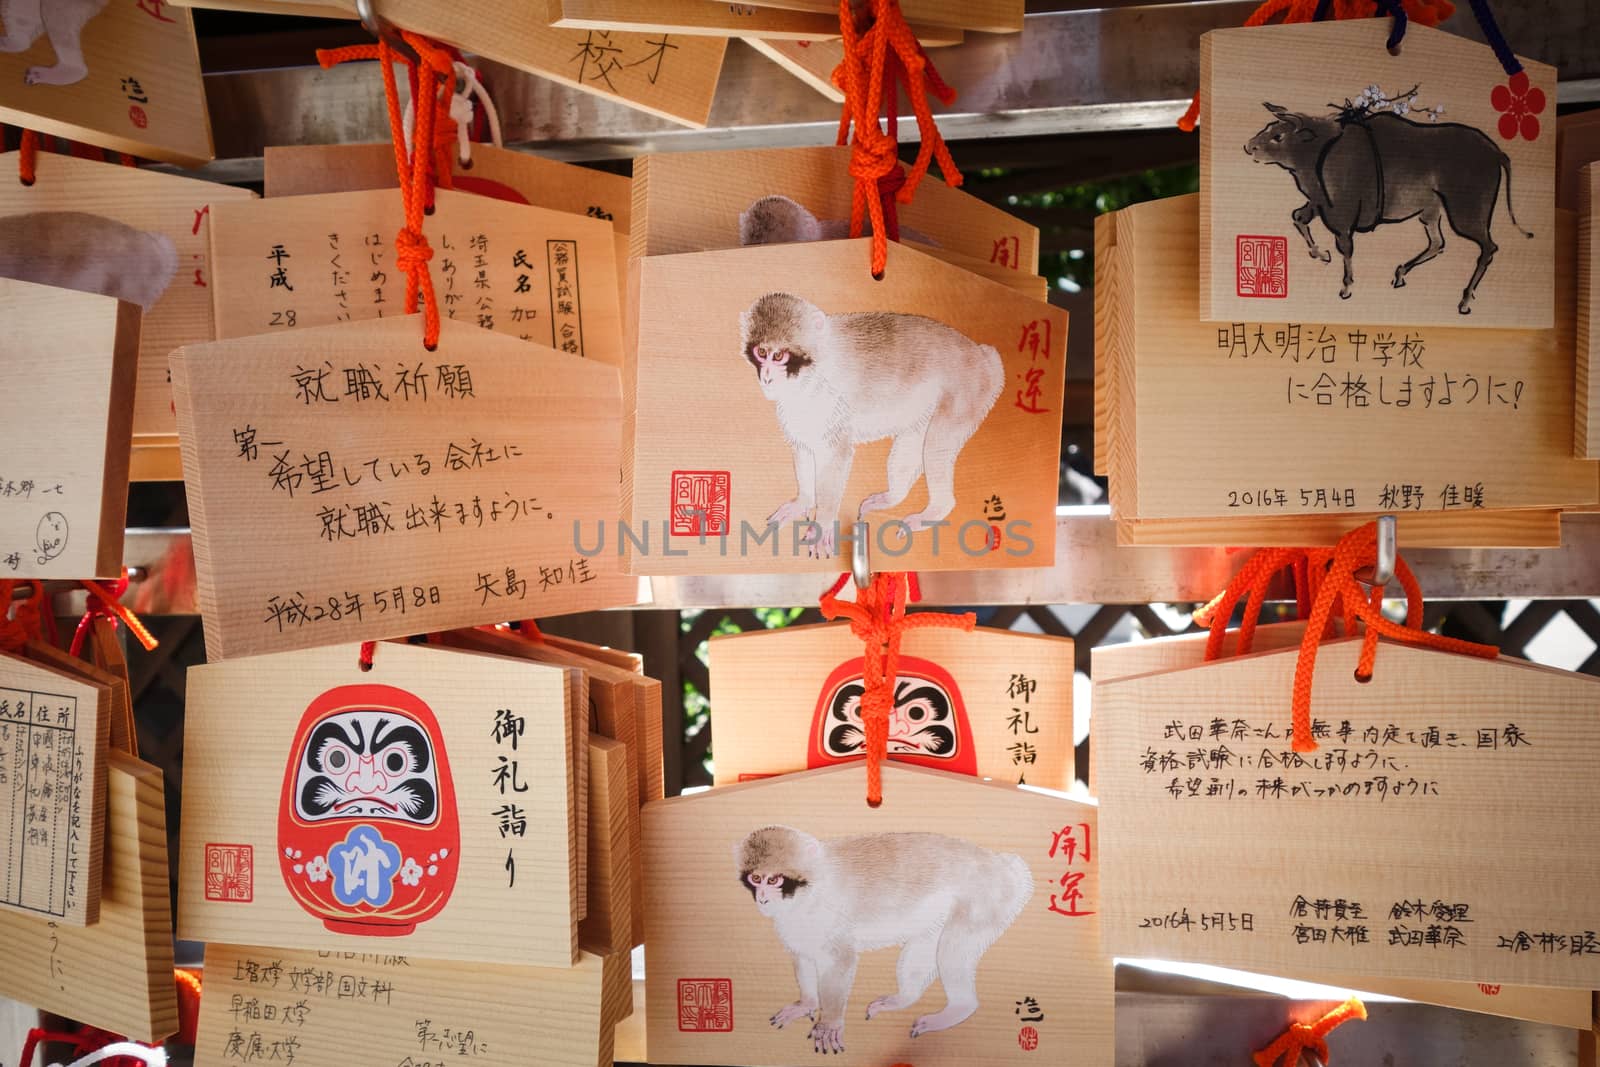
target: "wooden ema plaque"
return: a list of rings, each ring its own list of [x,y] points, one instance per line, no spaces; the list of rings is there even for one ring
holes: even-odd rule
[[[1597,481],[1595,464],[1572,458],[1571,413],[1574,227],[1556,244],[1565,267],[1556,276],[1560,329],[1483,331],[1434,326],[1395,328],[1301,323],[1205,322],[1193,301],[1194,196],[1140,204],[1117,214],[1114,260],[1116,305],[1111,314],[1111,502],[1118,519],[1262,519],[1290,515],[1339,516],[1344,530],[1375,512],[1400,512],[1403,537],[1412,514],[1576,505],[1594,502]],[[1194,411],[1229,411],[1229,428],[1202,466],[1194,462],[1194,433],[1174,415]],[[1284,453],[1280,442],[1314,435],[1315,446]]]
[[[0,121],[125,153],[189,166],[213,159],[213,146],[191,13],[154,0],[131,0],[109,4],[101,0],[13,0],[6,5],[0,41]]]
[[[213,339],[208,231],[211,204],[254,199],[251,191],[200,180],[40,151],[33,186],[11,181],[0,182],[0,223],[10,236],[0,249],[0,276],[74,289],[94,291],[141,306],[142,314],[132,425],[136,446],[171,448],[166,477],[177,478],[175,418],[172,409],[166,356],[177,346]],[[0,154],[0,173],[13,174],[18,166],[16,153]]]
[[[1021,0],[905,0],[899,5],[908,22],[998,33],[1018,32],[1023,28],[1024,5]],[[837,12],[837,5],[830,7],[829,0],[760,0],[752,6],[812,12]]]
[[[1524,59],[1524,74],[1508,77],[1489,48],[1441,30],[1413,24],[1396,57],[1385,48],[1389,19],[1356,19],[1211,31],[1201,37],[1201,119],[1200,307],[1205,321],[1268,319],[1372,326],[1549,329],[1557,322],[1553,294],[1558,281],[1554,204],[1556,69]]]
[[[106,691],[106,709],[108,744],[110,748],[137,757],[131,737],[132,721],[125,666],[120,675],[42,641],[30,640],[24,645],[23,656],[41,665]],[[96,639],[92,633],[87,647],[90,654],[98,658],[100,650],[95,647]]]
[[[0,844],[5,860],[0,910],[63,926],[82,927],[97,923],[101,907],[103,844],[105,831],[106,757],[111,694],[109,688],[90,683],[79,674],[11,654],[0,654],[0,798]]]
[[[626,745],[597,735],[590,738],[586,755],[589,762],[587,909],[579,928],[580,945],[588,951],[604,953],[630,953],[634,943],[633,895],[636,866],[630,837],[640,809],[631,798]]]
[[[1370,977],[1356,974],[1330,974],[1312,970],[1296,971],[1278,967],[1273,973],[1283,977],[1340,986],[1361,991],[1505,1017],[1532,1020],[1577,1029],[1588,1029],[1593,1018],[1590,990],[1508,985],[1497,982],[1462,982]],[[1203,663],[1208,634],[1198,633],[1095,648],[1092,652],[1092,676],[1097,686],[1139,675],[1197,666]],[[1258,626],[1252,648],[1256,652],[1298,648],[1306,623],[1298,621]],[[1225,656],[1236,653],[1238,631],[1229,631],[1224,644]]]
[[[1577,327],[1577,366],[1575,400],[1575,455],[1588,458],[1600,458],[1600,243],[1597,239],[1594,215],[1600,200],[1600,163],[1591,163],[1580,171],[1580,216],[1578,266]]]
[[[384,0],[380,13],[394,25],[455,46],[463,50],[692,127],[705,127],[722,66],[727,39],[718,37],[551,27],[545,0],[461,0],[450,4],[433,0]],[[355,0],[331,0],[313,5],[293,0],[184,0],[192,6],[297,14],[356,15]]]
[[[419,318],[401,317],[255,336],[180,349],[172,361],[195,539],[199,594],[209,658],[448,629],[519,616],[543,616],[635,602],[638,582],[618,574],[615,554],[578,552],[573,523],[616,515],[619,424],[616,369],[458,322],[444,321],[437,352],[422,348]]]
[[[548,0],[550,25],[561,28],[606,30],[619,29],[650,33],[675,33],[729,37],[760,37],[808,43],[838,39],[840,30],[837,10],[817,12],[793,11],[752,5],[719,3],[715,0]],[[923,46],[959,42],[963,33],[944,26],[911,26]]]
[[[980,628],[968,632],[931,628],[904,633],[889,726],[889,758],[919,766],[1060,790],[1069,789],[1074,779],[1073,714],[1073,644],[1069,639]],[[863,759],[865,739],[861,723],[863,644],[844,622],[713,637],[708,646],[715,728],[716,784],[720,785]]]
[[[0,483],[0,572],[9,578],[68,578],[117,576],[121,569],[131,427],[131,398],[137,361],[140,309],[108,296],[0,278],[0,319],[6,326],[0,353],[15,367],[27,369],[26,389],[19,389],[0,430],[0,452],[5,464]]]
[[[178,1029],[178,1009],[173,976],[173,954],[164,794],[161,771],[115,750],[107,756],[108,770],[101,799],[106,804],[106,856],[97,923],[79,928],[40,916],[0,911],[0,940],[7,948],[0,964],[0,994],[139,1041],[158,1042]]]
[[[440,189],[435,192],[435,211],[425,223],[435,262],[430,264],[441,318],[473,325],[616,366],[622,363],[615,237],[607,221],[530,206],[513,206],[484,197]],[[403,315],[407,275],[395,265],[394,235],[403,218],[400,197],[387,189],[259,200],[216,207],[211,234],[217,284],[214,290],[217,339]]]
[[[647,256],[738,247],[742,245],[847,237],[855,182],[849,173],[850,147],[825,147],[652,154],[635,160],[633,195],[632,256]],[[930,175],[918,188],[917,198],[897,208],[903,238],[1010,272],[1029,275],[1038,273],[1038,229]]]
[[[542,636],[537,640],[490,628],[474,628],[441,633],[439,641],[450,647],[550,664],[582,674],[587,684],[584,710],[586,722],[596,735],[622,743],[626,793],[622,799],[627,813],[625,828],[630,840],[626,858],[633,867],[628,888],[634,897],[629,917],[639,943],[643,938],[642,880],[641,791],[647,787],[645,764],[648,757],[641,742],[636,704],[639,677],[629,670],[597,661],[547,643]],[[658,743],[655,760],[658,768],[660,760]],[[660,799],[658,794],[643,799]],[[657,723],[660,718],[658,705],[656,711]]]
[[[577,811],[572,799],[571,724],[567,672],[538,665],[423,646],[384,642],[376,650],[371,671],[359,670],[355,644],[196,666],[190,672],[179,903],[179,934],[188,939],[252,944],[268,939],[286,947],[340,946],[355,950],[376,946],[421,957],[565,967],[576,962],[579,901]]]
[[[623,400],[630,427],[622,512],[629,529],[612,529],[629,572],[642,574],[833,571],[864,521],[875,567],[923,570],[1045,566],[1053,559],[1067,312],[909,249],[891,245],[882,281],[868,275],[868,238],[795,247],[767,246],[639,259],[638,346]],[[717,433],[685,432],[685,416],[715,417]]]
[[[454,190],[610,221],[617,232],[628,233],[631,208],[631,181],[628,177],[490,145],[473,143],[470,167],[464,167],[452,152],[452,180]],[[264,192],[268,198],[398,188],[393,145],[387,142],[374,144],[267,146],[264,151]]]
[[[653,1062],[786,1066],[818,1052],[837,1053],[839,1063],[869,1067],[905,1060],[923,1066],[1051,1062],[1107,1067],[1113,1062],[1112,965],[1098,944],[1100,842],[1094,807],[1052,796],[890,762],[883,767],[883,804],[875,810],[865,804],[865,765],[843,765],[666,800],[646,808],[646,907],[651,917],[646,950],[648,1049]]]
[[[786,70],[805,84],[831,101],[842,104],[845,94],[831,81],[832,73],[843,60],[843,43],[837,39],[826,41],[801,41],[776,38],[744,37],[744,43]]]
[[[241,1060],[309,1064],[355,1063],[440,1064],[466,1057],[486,1067],[610,1067],[614,1026],[631,1012],[628,954],[601,956],[586,953],[569,969],[424,960],[403,953],[404,945],[377,945],[384,951],[360,952],[253,947],[211,942],[205,948],[205,975],[209,988],[201,1000],[194,1060],[196,1067],[223,1067]]]
[[[1397,644],[1380,647],[1374,676],[1365,685],[1354,680],[1360,640],[1325,643],[1318,654],[1312,696],[1316,752],[1290,752],[1289,707],[1298,649],[1273,651],[1098,684],[1095,696],[1096,773],[1104,834],[1119,843],[1105,862],[1104,946],[1114,956],[1193,960],[1248,969],[1592,988],[1600,977],[1600,935],[1589,888],[1600,871],[1588,841],[1595,801],[1580,768],[1600,747],[1600,726],[1593,720],[1600,680],[1516,661],[1489,661]],[[1535,808],[1513,802],[1530,780],[1541,783]],[[1495,810],[1489,832],[1481,833],[1486,803]],[[1536,856],[1541,877],[1525,877]]]

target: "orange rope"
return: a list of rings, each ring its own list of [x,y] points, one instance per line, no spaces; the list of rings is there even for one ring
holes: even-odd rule
[[[405,212],[405,224],[395,237],[396,264],[407,276],[405,313],[414,314],[421,303],[424,319],[424,346],[431,351],[437,347],[440,319],[428,264],[434,253],[422,231],[422,218],[431,201],[434,178],[435,132],[439,91],[450,91],[453,68],[451,57],[427,38],[401,30],[403,38],[419,53],[419,90],[415,94],[416,127],[411,148],[407,147],[393,66],[396,56],[386,42],[318,51],[318,61],[325,69],[347,60],[378,59],[383,79],[400,188]]]
[[[974,613],[954,614],[934,612],[906,613],[907,603],[921,599],[914,574],[884,573],[875,575],[866,589],[858,589],[856,601],[841,601],[837,596],[849,576],[844,574],[818,600],[825,619],[848,618],[852,633],[863,641],[865,648],[861,710],[867,766],[867,803],[874,807],[882,801],[881,769],[887,754],[888,721],[893,702],[902,635],[908,630],[924,628],[947,628],[971,631],[976,623]]]
[[[1260,26],[1278,19],[1280,24],[1313,22],[1319,0],[1264,0],[1242,25],[1246,27]],[[1436,26],[1454,13],[1452,0],[1398,0],[1410,20],[1425,26]],[[1332,0],[1327,18],[1337,20],[1377,17],[1386,14],[1375,0]],[[1200,107],[1200,97],[1197,91],[1184,115],[1178,121],[1178,127],[1186,132],[1193,132],[1197,126]]]
[[[17,652],[29,641],[41,639],[44,632],[43,616],[46,601],[43,583],[37,580],[0,580],[0,651]],[[20,586],[32,587],[27,598],[13,600],[14,590]]]
[[[88,593],[86,610],[79,622],[69,647],[70,654],[78,657],[95,618],[102,617],[110,619],[114,627],[119,620],[126,624],[130,631],[147,651],[154,650],[159,643],[133,611],[120,602],[130,583],[125,567],[121,577],[108,586],[89,580],[80,581]]]
[[[1293,751],[1312,752],[1318,748],[1311,736],[1311,692],[1317,649],[1332,632],[1333,620],[1343,618],[1345,634],[1354,634],[1358,620],[1365,627],[1356,676],[1364,681],[1373,676],[1379,637],[1481,658],[1496,658],[1498,648],[1423,631],[1423,599],[1419,583],[1404,559],[1397,556],[1395,574],[1408,602],[1405,624],[1393,623],[1382,614],[1383,588],[1365,588],[1356,573],[1377,563],[1377,523],[1371,521],[1348,534],[1332,549],[1262,549],[1250,557],[1220,595],[1195,613],[1195,621],[1211,628],[1204,658],[1209,661],[1221,657],[1227,625],[1241,597],[1247,600],[1235,654],[1244,655],[1250,651],[1261,604],[1275,575],[1289,567],[1296,574],[1298,617],[1307,621],[1296,669],[1291,707],[1293,719]]]
[[[36,180],[36,170],[39,136],[36,132],[30,129],[22,129],[19,146],[19,179],[24,186],[32,186]]]
[[[1329,1051],[1325,1035],[1351,1019],[1366,1021],[1367,1013],[1359,998],[1353,996],[1348,1000],[1312,1024],[1292,1023],[1288,1029],[1267,1047],[1252,1054],[1257,1067],[1273,1067],[1281,1062],[1284,1067],[1297,1067],[1305,1050],[1313,1051],[1325,1064],[1329,1061]]]
[[[959,186],[963,180],[936,125],[928,100],[929,90],[946,105],[954,101],[956,93],[940,78],[902,15],[898,0],[868,0],[874,22],[865,32],[858,32],[850,0],[840,0],[840,26],[845,55],[832,78],[845,94],[837,143],[852,145],[850,172],[855,179],[850,236],[859,237],[868,216],[872,224],[871,270],[874,276],[881,276],[886,263],[889,235],[880,194],[880,180],[900,172],[897,137],[879,126],[879,113],[883,106],[886,80],[893,99],[894,64],[899,66],[920,133],[920,150],[903,182],[893,194],[898,203],[910,203],[923,176],[936,158],[947,185]],[[898,183],[892,178],[882,187],[892,189]],[[853,123],[853,141],[848,137]]]

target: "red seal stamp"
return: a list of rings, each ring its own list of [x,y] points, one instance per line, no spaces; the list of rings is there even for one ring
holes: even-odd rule
[[[253,849],[251,845],[206,843],[204,853],[205,864],[204,895],[207,900],[247,903],[253,901]]]
[[[729,471],[685,471],[672,471],[671,480],[671,514],[670,533],[675,536],[722,536],[728,533],[731,490],[731,476]]]
[[[732,983],[729,978],[710,979],[679,979],[678,984],[678,1024],[680,1032],[731,1032],[734,1028],[733,1015]]]
[[[1241,235],[1236,238],[1237,296],[1244,297],[1285,298],[1288,294],[1287,275],[1288,257],[1286,236]]]
[[[145,129],[148,125],[148,118],[144,109],[137,104],[131,104],[129,110],[129,118],[131,123],[138,129]]]
[[[1019,1031],[1018,1038],[1019,1047],[1025,1051],[1036,1051],[1039,1044],[1039,1034],[1036,1028],[1030,1025],[1022,1027]]]

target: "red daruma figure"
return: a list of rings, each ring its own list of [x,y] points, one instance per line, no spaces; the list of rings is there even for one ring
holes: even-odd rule
[[[376,936],[404,936],[442,909],[453,889],[459,864],[460,831],[453,785],[438,723],[429,707],[411,693],[385,685],[349,685],[322,693],[304,712],[291,750],[280,803],[278,844],[280,868],[290,895],[332,932]]]
[[[893,760],[975,776],[977,772],[977,757],[973,736],[959,689],[949,672],[928,660],[902,655],[899,660],[892,707],[888,719],[887,756]],[[864,688],[864,658],[857,657],[835,669],[824,684],[814,714],[807,763],[809,769],[865,758],[865,735],[860,706]]]

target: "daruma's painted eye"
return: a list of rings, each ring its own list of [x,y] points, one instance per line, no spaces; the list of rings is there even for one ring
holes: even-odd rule
[[[333,748],[325,755],[325,764],[329,771],[340,772],[347,768],[348,762],[348,756],[343,748]]]
[[[392,773],[399,773],[406,768],[407,761],[403,753],[397,750],[391,750],[385,759],[385,766],[388,771]]]

